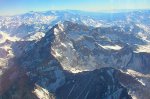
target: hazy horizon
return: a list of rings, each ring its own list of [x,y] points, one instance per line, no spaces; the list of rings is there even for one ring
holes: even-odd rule
[[[59,10],[60,9],[56,10],[50,10],[52,9],[48,10],[45,10],[41,11],[43,10],[39,11],[30,11],[22,12],[14,14],[1,15],[0,13],[0,17],[5,17],[9,16],[7,17],[11,16],[20,15],[33,12],[42,12],[55,11],[79,11],[84,12],[97,13],[107,13],[105,14],[109,13],[107,14],[112,13],[123,13],[136,11],[149,10],[150,10],[150,9],[127,9],[113,10],[108,10],[94,11],[83,10],[69,9],[65,9],[61,10],[63,9]]]
[[[85,11],[96,12],[113,11],[130,10],[146,9],[150,9],[149,3],[150,5],[150,0],[125,0],[127,1],[119,0],[81,0],[83,1],[79,0],[72,1],[70,0],[41,0],[43,1],[37,0],[0,0],[0,16],[8,16],[13,15],[20,14],[32,11],[37,12],[41,11],[58,10],[67,10],[65,9],[74,10],[78,10]]]

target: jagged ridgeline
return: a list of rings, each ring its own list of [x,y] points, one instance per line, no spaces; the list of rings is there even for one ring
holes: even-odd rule
[[[90,13],[79,11],[74,11],[68,10],[66,11],[31,12],[21,15],[9,17],[0,17],[0,58],[0,99],[133,99],[149,99],[150,97],[149,93],[150,83],[150,54],[149,50],[150,34],[150,21],[148,20],[150,16],[150,11],[146,10],[141,11],[118,13],[114,13],[110,20],[110,14],[104,13]]]

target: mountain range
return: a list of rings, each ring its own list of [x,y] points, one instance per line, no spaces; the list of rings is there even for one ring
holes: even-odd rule
[[[150,10],[143,10],[127,12],[105,13],[87,12],[72,10],[67,10],[64,11],[31,12],[19,15],[3,17],[0,17],[0,93],[0,99],[149,99],[150,97],[149,93],[150,83],[150,17]]]

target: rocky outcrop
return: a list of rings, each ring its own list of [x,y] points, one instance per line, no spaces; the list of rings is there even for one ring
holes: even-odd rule
[[[66,99],[110,99],[119,99],[123,98],[127,99],[131,99],[131,97],[128,93],[127,89],[121,85],[120,81],[118,79],[116,73],[120,71],[118,71],[112,68],[103,68],[99,70],[90,71],[86,72],[83,72],[75,74],[66,73],[66,83],[56,91],[56,98],[59,99],[62,97]]]

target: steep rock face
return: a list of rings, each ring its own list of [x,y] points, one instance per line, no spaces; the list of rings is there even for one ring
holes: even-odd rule
[[[150,54],[148,53],[144,53],[146,52],[142,53],[134,53],[129,62],[127,67],[129,68],[130,67],[134,70],[138,71],[145,74],[149,74],[150,72],[149,73],[150,68],[149,63],[150,65],[149,61],[150,63]]]
[[[120,97],[124,97],[128,99],[131,97],[128,94],[126,89],[119,83],[117,79],[113,77],[113,69],[110,69],[110,74],[109,72],[109,68],[103,72],[99,70],[95,71],[84,72],[80,74],[76,74],[70,73],[67,71],[63,70],[62,66],[57,59],[53,56],[55,52],[54,51],[52,47],[53,42],[57,37],[54,35],[55,29],[59,26],[57,25],[54,27],[48,32],[47,33],[44,38],[42,38],[39,42],[35,42],[34,44],[31,43],[28,47],[24,48],[23,54],[16,57],[17,59],[18,65],[25,71],[31,82],[31,84],[41,86],[41,88],[39,87],[33,91],[33,89],[28,90],[34,92],[33,94],[39,97],[43,97],[42,94],[46,94],[45,98],[47,97],[53,97],[52,99],[54,98],[52,94],[52,96],[51,95],[49,96],[50,93],[46,93],[48,92],[43,90],[47,89],[49,92],[55,92],[54,96],[59,99],[61,97],[68,98],[65,96],[70,94],[67,92],[62,96],[61,91],[71,89],[72,83],[71,82],[68,86],[68,83],[73,81],[73,80],[77,80],[76,84],[81,83],[81,85],[89,81],[89,84],[86,85],[90,85],[94,87],[97,83],[97,86],[99,86],[97,91],[91,87],[90,88],[91,92],[88,92],[87,96],[89,99],[93,96],[104,98],[107,97],[114,97],[119,99]],[[74,96],[78,98],[77,94],[75,94],[75,92],[78,93],[77,90],[82,89],[82,87],[74,90],[74,94],[74,95],[71,95],[72,99]],[[111,78],[110,83],[105,84],[109,79],[103,80],[106,78]],[[90,75],[94,79],[93,83],[91,79],[88,79]],[[98,75],[102,75],[104,77],[100,77],[98,81],[97,79]],[[111,85],[115,89],[109,89]],[[34,88],[27,84],[27,86],[32,88]],[[30,96],[30,94],[27,94],[27,97]],[[87,86],[83,86],[83,89],[85,87]],[[101,93],[101,90],[105,90],[103,91]],[[83,96],[79,97],[80,98],[79,99],[83,97]],[[89,97],[88,95],[89,93],[90,95]],[[117,93],[114,92],[117,91]],[[60,92],[58,91],[61,90]],[[99,95],[97,94],[100,93]]]
[[[120,71],[118,71],[112,68],[103,68],[103,69],[91,71],[89,72],[82,72],[77,74],[73,74],[67,73],[66,76],[66,83],[56,91],[56,98],[59,99],[62,97],[66,99],[110,99],[118,99],[122,98],[127,99],[131,99],[131,96],[127,94],[127,89],[122,86],[119,81],[117,77],[116,78],[116,73]]]
[[[97,28],[95,29],[82,25],[66,21],[62,24],[58,24],[58,26],[54,28],[54,34],[55,38],[53,42],[52,43],[52,53],[57,60],[58,58],[58,60],[65,70],[68,70],[72,72],[86,71],[91,70],[97,69],[103,67],[108,67],[121,68],[125,69],[130,68],[144,73],[149,71],[146,71],[144,67],[141,66],[146,66],[148,70],[149,68],[150,67],[146,65],[149,64],[149,53],[143,54],[145,53],[136,53],[136,47],[135,42],[137,46],[141,44],[148,44],[143,39],[139,38],[136,37],[136,33],[134,34],[128,33],[128,31],[123,31],[118,27]],[[143,58],[143,57],[147,57],[148,58]]]
[[[51,29],[45,37],[38,42],[37,42],[28,48],[26,50],[22,56],[21,55],[21,59],[19,56],[18,65],[19,63],[21,67],[24,68],[27,73],[27,74],[33,83],[36,83],[41,86],[48,89],[53,92],[54,91],[63,84],[65,83],[65,78],[61,65],[60,66],[59,61],[52,56],[54,55],[51,55],[51,41],[52,43],[55,37],[53,34],[53,29]]]

